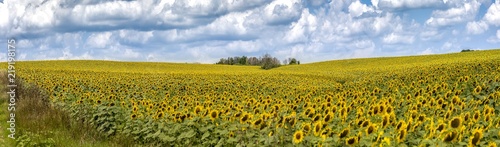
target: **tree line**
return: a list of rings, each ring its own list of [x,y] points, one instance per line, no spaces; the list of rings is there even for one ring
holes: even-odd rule
[[[267,53],[262,56],[257,58],[257,57],[238,56],[225,58],[221,58],[216,64],[229,65],[246,65],[257,66],[261,66],[262,69],[268,69],[275,68],[281,66],[281,63],[279,59],[275,57],[273,57],[269,54]],[[289,58],[282,61],[283,65],[287,65],[300,64],[300,63],[301,62],[294,58]]]

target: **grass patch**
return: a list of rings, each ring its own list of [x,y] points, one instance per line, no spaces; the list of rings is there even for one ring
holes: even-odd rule
[[[5,85],[7,85],[7,71],[0,71],[1,90],[3,90],[2,98],[0,101],[2,105],[2,111],[6,112],[0,114],[2,124],[0,144],[5,144],[1,141],[6,141],[8,146],[81,146],[86,147],[103,146],[101,147],[128,146],[134,144],[132,140],[126,137],[116,136],[113,138],[107,138],[100,134],[98,132],[94,127],[86,123],[73,121],[68,113],[52,106],[48,100],[48,96],[44,93],[35,85],[26,85],[23,83],[18,82],[16,92],[16,109],[15,113],[16,117],[16,140],[11,139],[6,137],[10,133],[3,127],[8,127],[9,123],[5,123],[8,118],[7,104],[8,106],[7,95],[4,93],[8,90]]]

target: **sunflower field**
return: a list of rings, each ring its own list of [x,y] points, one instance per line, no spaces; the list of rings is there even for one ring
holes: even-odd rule
[[[72,120],[90,123],[105,136],[123,135],[132,137],[137,144],[161,146],[368,146],[497,146],[500,142],[500,50],[491,50],[439,55],[360,59],[342,60],[287,66],[269,70],[262,70],[256,66],[240,66],[131,62],[93,61],[32,61],[18,62],[16,66],[17,74],[24,82],[41,88],[49,97],[52,107],[58,107],[72,114]]]

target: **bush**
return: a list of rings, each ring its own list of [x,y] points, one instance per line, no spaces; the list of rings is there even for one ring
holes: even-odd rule
[[[464,49],[460,52],[470,52],[475,50],[468,49]]]

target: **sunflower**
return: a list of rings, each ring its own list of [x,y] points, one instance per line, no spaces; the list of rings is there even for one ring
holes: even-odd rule
[[[483,136],[483,134],[482,129],[474,129],[471,137],[470,138],[469,142],[469,146],[474,146],[478,145],[480,141]]]
[[[326,123],[329,123],[332,119],[333,121],[334,114],[332,112],[328,112],[324,117],[323,121]]]
[[[454,129],[456,129],[460,127],[462,123],[462,118],[460,117],[454,117],[454,119],[453,117],[449,123],[449,126]]]
[[[302,142],[304,138],[304,133],[300,130],[298,131],[296,131],[293,136],[293,142],[296,144],[298,144]]]
[[[199,115],[200,115],[203,109],[203,106],[197,105],[194,110],[194,114]]]
[[[255,125],[253,126],[257,128],[258,128],[262,125],[264,121],[263,122],[263,118],[259,117],[261,118],[259,118],[251,124]]]
[[[390,115],[388,114],[384,114],[383,117],[382,123],[382,127],[385,127],[383,128],[387,127],[390,122]]]
[[[405,129],[406,128],[402,128],[405,126],[405,122],[402,120],[400,120],[396,127],[397,130]]]
[[[366,133],[369,135],[374,132],[377,131],[377,126],[374,124],[370,124],[366,129]]]
[[[464,122],[468,122],[468,121],[470,118],[470,113],[468,112],[466,112],[464,116],[463,122],[464,120]]]
[[[240,123],[243,124],[247,122],[250,118],[251,117],[250,114],[246,113],[244,113],[240,119]]]
[[[476,110],[473,116],[474,123],[475,122],[477,122],[479,120],[480,116],[480,112],[477,110]]]
[[[474,90],[474,92],[473,90],[474,94],[478,94],[482,91],[482,87],[481,86],[477,86]]]
[[[436,129],[438,131],[443,131],[446,125],[447,124],[441,123],[439,124],[438,125]]]
[[[312,121],[315,122],[321,119],[321,117],[322,119],[321,114],[317,114],[313,117]]]
[[[406,137],[407,133],[407,130],[405,129],[401,129],[403,130],[400,130],[398,135],[396,139],[397,142],[400,143],[404,141]]]
[[[288,122],[292,128],[293,128],[295,124],[297,121],[295,117],[289,118],[289,121]]]
[[[342,133],[339,133],[339,138],[343,138],[347,136],[348,135],[350,131],[349,132],[349,128],[345,128],[345,129],[340,132]]]
[[[497,147],[497,144],[495,142],[491,141],[490,143],[489,141],[488,147]]]
[[[158,112],[157,113],[156,117],[158,118],[162,118],[164,116],[164,112],[160,112],[162,111]]]
[[[454,140],[455,140],[458,135],[458,133],[454,131],[450,131],[452,132],[447,133],[444,138],[443,141],[446,142],[450,142]]]
[[[420,122],[424,122],[426,117],[426,115],[424,114],[422,114],[416,119]]]
[[[346,139],[346,144],[350,146],[352,146],[356,144],[357,144],[358,140],[357,141],[358,137],[354,136],[355,137],[350,137]]]
[[[137,114],[133,114],[129,117],[131,117],[131,119],[133,119],[137,118]]]
[[[315,136],[320,136],[321,131],[323,127],[323,123],[321,121],[317,121],[319,122],[314,123],[313,132]]]
[[[213,120],[217,119],[219,116],[219,112],[217,110],[214,110],[210,111],[210,119]]]
[[[366,127],[371,124],[369,120],[365,120],[362,124],[362,127]]]
[[[309,133],[309,132],[311,129],[311,124],[309,123],[304,123],[302,126],[302,130],[303,130],[305,134]]]

